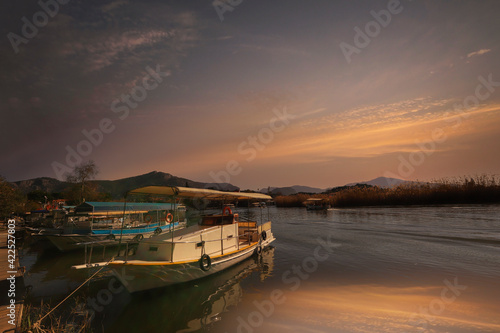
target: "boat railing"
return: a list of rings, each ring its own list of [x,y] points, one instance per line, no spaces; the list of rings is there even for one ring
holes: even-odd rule
[[[172,263],[174,261],[174,257],[175,245],[196,244],[196,248],[198,248],[204,253],[206,249],[206,245],[211,244],[215,244],[220,243],[220,245],[213,249],[213,245],[209,246],[212,247],[211,252],[214,251],[223,253],[226,249],[235,247],[239,250],[240,246],[245,244],[250,245],[253,243],[257,242],[259,238],[258,234],[258,230],[255,230],[250,233],[247,233],[237,236],[237,240],[229,246],[223,246],[228,243],[224,242],[235,240],[235,236],[219,237],[211,239],[204,239],[201,236],[199,239],[187,240],[158,241],[148,240],[147,245],[150,246],[159,246],[170,245],[172,251],[169,259]],[[128,259],[128,249],[129,245],[126,243],[125,257],[125,261],[129,260]]]
[[[183,251],[193,251],[192,245],[197,246],[193,249],[199,250],[201,254],[207,254],[211,255],[222,254],[227,251],[232,251],[232,249],[240,250],[240,247],[250,246],[259,242],[260,234],[265,231],[270,229],[270,221],[260,226],[255,222],[243,222],[242,225],[234,225],[236,234],[228,235],[222,235],[218,236],[213,233],[206,233],[202,230],[190,234],[190,239],[176,239],[175,234],[170,238],[163,238],[163,240],[156,240],[153,238],[148,239],[143,245],[150,246],[150,252],[152,248],[157,248],[152,251],[158,251],[158,247],[163,246],[171,247],[167,251],[171,253],[162,259],[172,262],[178,260],[176,253],[186,253]],[[126,244],[124,258],[126,262],[129,258],[129,246],[130,245]],[[181,260],[188,260],[183,256]],[[220,246],[216,246],[217,242]],[[221,225],[220,228],[225,227]]]
[[[202,239],[189,241],[180,241],[176,240],[172,241],[161,241],[155,242],[150,240],[146,243],[149,245],[155,245],[176,244],[197,244],[201,242],[219,242],[222,240],[227,240],[234,239],[234,235],[229,237],[221,238],[205,240]],[[248,235],[246,233],[245,235],[241,235],[237,238],[241,238]],[[256,234],[259,232],[257,231],[252,232]]]
[[[179,244],[198,243],[202,241],[210,242],[214,242],[224,240],[232,239],[235,237],[231,236],[224,238],[220,238],[207,240],[203,240],[203,236],[206,232],[206,230],[199,230],[186,235],[181,235],[180,239],[184,236],[190,236],[188,237],[198,236],[201,238],[199,239],[183,241],[181,240],[177,240],[171,238],[167,240],[159,241],[156,242],[151,239],[148,240],[148,244],[154,245],[171,244]],[[247,236],[255,234],[258,235],[261,228],[255,221],[248,221],[246,222],[239,222],[238,225],[239,232],[238,239],[249,237]]]

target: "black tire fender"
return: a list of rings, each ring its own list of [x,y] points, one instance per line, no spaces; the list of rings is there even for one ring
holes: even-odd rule
[[[203,254],[200,259],[199,261],[200,267],[203,271],[208,271],[211,267],[211,259],[209,255],[205,254]]]

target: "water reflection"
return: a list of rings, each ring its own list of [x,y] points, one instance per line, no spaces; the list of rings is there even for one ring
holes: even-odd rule
[[[140,331],[157,332],[196,331],[233,332],[238,331],[240,316],[247,322],[250,315],[257,310],[254,301],[262,303],[274,289],[284,290],[286,302],[275,307],[275,312],[258,327],[250,327],[255,332],[374,332],[423,332],[426,324],[428,332],[500,332],[499,306],[500,292],[500,267],[497,263],[500,253],[500,205],[491,206],[362,208],[322,211],[307,211],[303,208],[290,209],[269,208],[277,238],[273,248],[260,260],[254,257],[212,277],[190,283],[131,296],[125,290],[115,293],[120,285],[109,276],[103,276],[80,290],[84,300],[97,299],[102,310],[96,310],[96,318],[93,323],[95,332],[133,332]],[[69,270],[71,265],[83,262],[83,252],[63,254],[54,251],[43,251],[35,245],[26,252],[22,262],[26,267],[35,291],[47,301],[58,302],[72,291],[89,276],[89,272]],[[336,246],[328,259],[318,264],[318,269],[301,282],[300,288],[292,291],[291,284],[283,280],[283,274],[313,255],[319,239],[328,236]],[[453,302],[441,307],[441,293],[445,285],[443,281],[453,281],[457,277],[459,284],[468,286]],[[241,218],[261,219],[261,208],[236,209]],[[110,301],[102,297],[110,290],[114,290]],[[433,315],[427,319],[421,315],[423,310]],[[266,220],[268,208],[264,208],[262,214]],[[93,308],[89,301],[87,308]],[[453,296],[447,291],[446,297]]]
[[[65,297],[98,269],[84,270],[74,270],[70,268],[76,264],[82,264],[85,259],[85,255],[83,251],[78,251],[67,253],[62,253],[54,248],[45,248],[41,243],[35,243],[21,250],[20,264],[26,267],[27,272],[24,277],[25,284],[31,286],[30,296],[36,298],[50,296],[52,300],[56,301],[60,298]],[[93,262],[102,261],[110,258],[117,253],[117,249],[106,249],[106,253],[101,249],[93,255]],[[109,277],[111,272],[103,272],[96,277],[97,280]]]
[[[257,271],[262,282],[272,275],[274,267],[274,247],[264,250],[261,257],[253,257],[218,274],[196,281],[152,291],[132,295],[127,304],[123,305],[120,313],[114,318],[109,317],[109,313],[105,316],[97,317],[95,328],[103,326],[106,332],[121,331],[125,332],[146,331],[178,332],[196,332],[208,330],[214,323],[219,321],[241,301],[244,295],[244,291],[241,285],[242,281]],[[115,311],[120,304],[112,304]]]

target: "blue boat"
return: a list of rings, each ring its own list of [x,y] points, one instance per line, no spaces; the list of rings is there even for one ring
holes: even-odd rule
[[[185,207],[172,203],[145,203],[103,202],[87,202],[75,207],[74,215],[68,216],[60,234],[45,235],[59,250],[64,252],[84,248],[88,245],[97,246],[111,246],[118,245],[120,241],[127,242],[137,242],[146,237],[151,237],[166,232],[185,227],[186,223],[185,216]]]

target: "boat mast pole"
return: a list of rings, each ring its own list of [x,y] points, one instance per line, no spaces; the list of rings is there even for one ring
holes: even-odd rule
[[[262,202],[259,202],[259,206],[261,215],[261,226],[263,223],[263,211]]]
[[[94,221],[95,211],[95,206],[92,206],[92,219],[90,225],[90,232],[92,235]]]
[[[221,229],[221,237],[220,235],[221,243],[221,255],[223,255],[223,234],[224,216],[224,211],[225,201],[223,197],[222,204],[222,213],[220,229]]]
[[[122,237],[124,225],[125,219],[126,210],[127,196],[128,192],[127,194],[126,192],[124,200],[123,212],[122,223],[120,231],[120,237],[118,247],[118,254],[119,254],[121,249]]]
[[[174,242],[174,232],[172,226],[172,224],[170,224],[169,229],[171,233],[171,258],[170,256],[171,262],[173,262]],[[174,202],[174,214],[175,212],[176,207],[176,203],[177,197],[176,199],[175,193],[172,197]],[[175,219],[172,219],[172,223],[173,221]]]

